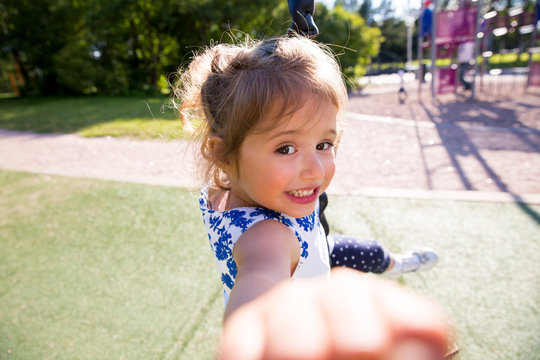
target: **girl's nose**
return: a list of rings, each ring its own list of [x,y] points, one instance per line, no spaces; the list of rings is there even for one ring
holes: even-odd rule
[[[322,178],[325,174],[325,170],[324,163],[320,155],[315,152],[315,153],[304,154],[303,160],[301,172],[301,176],[306,179],[318,179]]]

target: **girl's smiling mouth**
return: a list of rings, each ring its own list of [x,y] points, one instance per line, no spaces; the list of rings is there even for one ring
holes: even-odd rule
[[[318,195],[320,187],[315,187],[317,188],[305,189],[301,189],[297,190],[287,191],[286,194],[289,198],[295,202],[303,204],[305,204],[313,202],[318,198]]]

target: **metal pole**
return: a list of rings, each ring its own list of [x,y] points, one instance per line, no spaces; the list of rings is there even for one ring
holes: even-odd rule
[[[417,72],[418,76],[418,96],[421,100],[421,89],[424,76],[422,64],[422,47],[423,37],[422,33],[423,27],[423,14],[425,10],[424,3],[422,2],[420,13],[418,20],[418,39],[417,48],[418,68]]]
[[[437,47],[436,40],[437,18],[437,0],[433,0],[433,4],[434,8],[432,14],[431,49],[431,73],[432,77],[431,84],[431,94],[433,99],[437,98],[436,97],[436,86],[435,88],[436,80],[436,55]]]
[[[409,20],[407,23],[407,68],[410,68],[412,61],[412,26]]]
[[[476,24],[474,44],[474,71],[472,83],[471,100],[475,100],[476,86],[476,79],[478,72],[478,61],[477,61],[479,54],[480,43],[480,39],[478,35],[480,31],[480,24],[481,16],[480,14],[482,6],[482,0],[477,0],[477,5]]]
[[[535,44],[535,40],[537,32],[538,24],[534,18],[534,24],[533,22],[534,28],[532,34],[531,32],[531,37],[529,46],[528,51],[529,56],[528,61],[528,72],[526,84],[526,91],[530,85],[531,75],[532,60],[533,54],[533,49]]]
[[[412,28],[414,25],[414,19],[411,14],[410,4],[410,0],[408,0],[407,5],[407,14],[405,18],[407,29],[407,66],[408,70],[411,66],[412,62]]]

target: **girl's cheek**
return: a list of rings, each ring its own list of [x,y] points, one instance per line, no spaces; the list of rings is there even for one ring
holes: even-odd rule
[[[335,173],[336,167],[336,166],[333,156],[330,162],[329,160],[329,163],[326,168],[326,173],[327,181],[330,181],[333,177]]]

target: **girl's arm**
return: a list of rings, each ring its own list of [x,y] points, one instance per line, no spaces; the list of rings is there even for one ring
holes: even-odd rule
[[[263,294],[281,281],[290,278],[299,260],[300,254],[300,248],[299,243],[292,231],[283,224],[273,220],[264,220],[249,228],[239,239],[235,245],[233,254],[238,270],[234,286],[231,292],[225,312],[225,320],[241,306]]]

